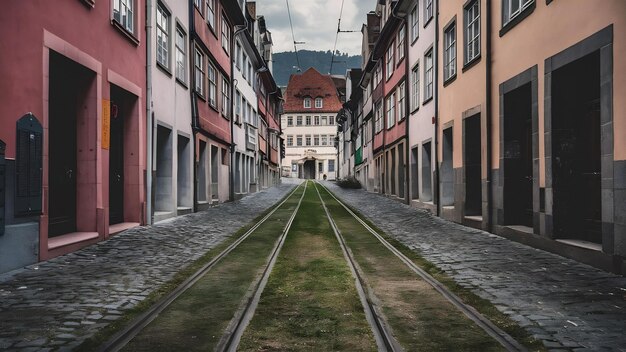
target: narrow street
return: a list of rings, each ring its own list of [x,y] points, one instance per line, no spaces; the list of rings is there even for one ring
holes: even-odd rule
[[[459,350],[479,351],[494,350],[622,350],[626,345],[622,329],[625,279],[564,258],[509,241],[490,234],[438,219],[385,197],[360,190],[345,190],[330,182],[286,181],[281,185],[243,199],[152,226],[129,230],[106,242],[33,266],[0,276],[0,350],[92,350],[105,347],[122,332],[132,331],[124,350],[332,350],[353,351],[378,350],[434,351]],[[214,263],[186,290],[140,328],[132,327],[140,316],[151,309],[205,263]],[[465,304],[473,306],[495,331],[478,324],[414,271],[401,258],[414,263]],[[340,201],[361,212],[374,227],[358,221]],[[238,238],[244,238],[221,259],[214,258]],[[402,253],[396,255],[383,245],[387,240]],[[391,215],[405,220],[393,223],[386,219]],[[502,336],[514,343],[503,346]],[[464,236],[463,251],[457,242]]]

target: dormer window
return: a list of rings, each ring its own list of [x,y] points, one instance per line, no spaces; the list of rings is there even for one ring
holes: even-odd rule
[[[315,99],[315,108],[323,108],[323,98],[319,97]]]
[[[304,108],[311,108],[311,98],[307,97],[305,98],[304,99]]]

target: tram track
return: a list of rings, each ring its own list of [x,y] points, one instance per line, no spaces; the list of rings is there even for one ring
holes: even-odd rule
[[[278,204],[273,207],[271,211],[264,216],[243,234],[173,290],[144,312],[131,321],[128,325],[103,343],[97,350],[105,352],[112,351],[120,351],[139,334],[167,308],[206,275],[218,264],[254,233],[262,225],[302,188],[302,194],[281,235],[275,243],[266,266],[263,271],[263,275],[250,286],[254,288],[254,294],[249,297],[242,314],[238,316],[236,312],[234,320],[238,320],[237,327],[232,333],[226,332],[226,342],[220,350],[227,351],[235,351],[238,340],[235,336],[240,337],[242,332],[253,313],[259,297],[266,282],[274,262],[295,217],[299,209],[307,187],[307,181],[296,187]]]
[[[387,249],[410,269],[414,273],[431,286],[442,296],[495,340],[504,348],[508,351],[527,351],[527,349],[518,342],[511,336],[501,329],[471,306],[464,303],[462,299],[449,290],[446,286],[434,278],[424,270],[417,265],[389,242],[381,235],[356,214],[323,185],[319,184],[325,191],[359,223]],[[336,225],[332,226],[342,246],[345,247],[344,253],[349,253],[350,249],[341,235]],[[332,225],[334,222],[320,193],[320,198]],[[375,326],[372,326],[384,337],[386,332]],[[357,274],[358,281],[363,281],[363,274]],[[374,307],[370,307],[371,311],[376,309]],[[355,262],[353,258],[348,261]],[[316,182],[316,189],[319,193]]]

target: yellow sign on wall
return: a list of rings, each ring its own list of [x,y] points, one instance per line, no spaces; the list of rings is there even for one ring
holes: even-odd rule
[[[101,142],[102,144],[102,149],[108,150],[110,147],[110,100],[102,100],[102,138]]]

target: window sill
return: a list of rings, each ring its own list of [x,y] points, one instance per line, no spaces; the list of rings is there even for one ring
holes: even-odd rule
[[[444,80],[443,85],[445,87],[447,86],[456,80],[457,75],[455,72],[452,76]]]
[[[129,31],[120,24],[117,20],[113,19],[111,19],[111,24],[119,30],[122,35],[123,35],[130,41],[135,45],[138,46],[140,42],[139,41],[139,40],[133,33]]]
[[[419,38],[419,34],[414,40],[413,39],[410,45],[411,47],[415,45],[415,42],[416,44]]]
[[[476,65],[478,63],[481,61],[481,56],[480,54],[468,62],[464,64],[463,69],[462,67],[462,72],[465,72]]]
[[[419,111],[419,106],[413,109],[412,110],[410,113],[411,115]]]
[[[170,69],[169,69],[164,65],[157,61],[156,64],[157,67],[165,74],[169,77],[172,77],[172,73],[171,73]]]
[[[198,98],[205,102],[207,101],[206,97],[199,93],[200,92],[195,91],[194,92]]]
[[[184,87],[185,89],[189,89],[188,84],[182,80],[177,77],[176,78],[177,83]]]
[[[502,37],[514,27],[521,22],[527,17],[535,11],[536,5],[536,1],[534,1],[516,16],[510,20],[505,24],[504,24],[499,32],[499,36]]]
[[[195,2],[194,5],[193,5],[195,9],[200,15],[203,19],[205,18],[204,15],[203,11],[199,7],[195,5]]]
[[[426,105],[428,103],[432,100],[433,100],[433,97],[430,97],[426,99],[422,102],[422,105]]]
[[[210,108],[216,112],[216,113],[220,113],[220,111],[218,109],[216,104],[212,103],[207,101]]]
[[[396,65],[396,68],[400,67],[400,66],[403,62],[405,58],[404,56],[400,58],[399,59],[399,60]]]
[[[82,0],[83,3],[87,6],[91,8],[94,8],[95,6],[95,0]]]
[[[425,29],[432,20],[434,16],[431,16],[424,24],[423,26]]]

